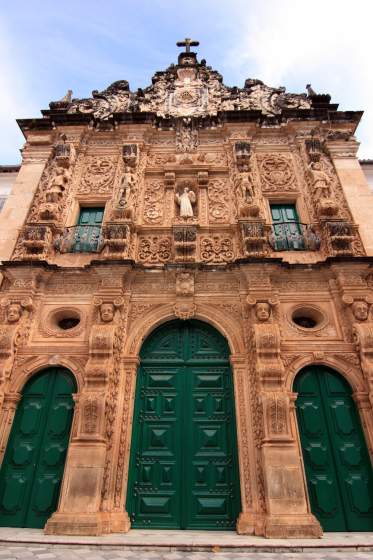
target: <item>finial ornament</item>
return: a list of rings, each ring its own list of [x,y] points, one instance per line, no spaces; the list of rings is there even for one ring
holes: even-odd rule
[[[180,41],[175,44],[179,47],[185,47],[185,51],[186,53],[190,53],[190,47],[199,46],[199,41],[195,41],[190,39],[191,38],[185,38],[184,41]]]

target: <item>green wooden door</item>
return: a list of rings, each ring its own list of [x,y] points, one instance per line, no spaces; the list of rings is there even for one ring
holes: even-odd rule
[[[87,207],[85,208],[81,208],[78,222],[78,226],[75,230],[73,252],[93,252],[97,250],[101,232],[101,227],[104,211],[104,207]]]
[[[141,352],[141,365],[138,372],[135,406],[127,506],[134,527],[181,529],[233,529],[240,510],[240,495],[233,388],[229,359],[229,350],[226,340],[213,328],[197,321],[180,322],[176,321],[159,328],[146,340]]]
[[[351,395],[351,388],[344,378],[332,370],[318,366],[311,366],[304,369],[295,379],[294,390],[299,394],[296,402],[298,422],[302,446],[310,500],[312,510],[325,531],[373,531],[373,481],[372,468],[360,422],[358,413]]]
[[[274,204],[270,206],[272,219],[275,248],[277,250],[300,250],[304,249],[304,241],[298,215],[294,204]]]
[[[0,474],[0,526],[42,528],[52,513],[56,510],[70,432],[73,410],[72,394],[76,389],[74,380],[69,371],[62,368],[50,368],[31,378],[25,387],[16,412]]]

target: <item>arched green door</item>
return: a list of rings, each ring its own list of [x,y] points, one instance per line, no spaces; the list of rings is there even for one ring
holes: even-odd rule
[[[159,328],[153,332],[143,345],[137,382],[127,503],[127,510],[131,517],[133,527],[181,529],[203,529],[220,530],[234,528],[240,509],[240,495],[234,401],[231,371],[229,361],[229,350],[226,340],[213,327],[197,321],[175,321]]]
[[[42,528],[57,506],[69,439],[73,410],[72,394],[76,389],[74,378],[68,370],[61,368],[50,368],[32,377],[25,386],[15,416],[0,474],[0,526]]]
[[[373,531],[373,481],[372,468],[360,422],[358,413],[351,395],[351,388],[344,378],[336,372],[328,368],[319,366],[310,366],[301,371],[295,379],[294,390],[299,394],[296,403],[297,415],[312,511],[325,531]]]

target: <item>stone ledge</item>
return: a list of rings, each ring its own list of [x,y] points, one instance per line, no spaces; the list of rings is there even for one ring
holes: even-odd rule
[[[45,535],[42,530],[34,529],[18,529],[1,527],[0,532],[0,544],[9,543],[21,546],[25,544],[43,544],[57,545],[62,548],[72,545],[77,546],[95,546],[99,548],[109,548],[124,547],[128,550],[175,551],[193,551],[228,552],[233,550],[237,552],[245,552],[249,550],[253,552],[308,552],[373,551],[373,533],[328,533],[319,539],[267,539],[262,537],[238,535],[234,532],[176,531],[164,531],[132,530],[126,534],[113,534],[95,537],[81,536],[67,536]]]

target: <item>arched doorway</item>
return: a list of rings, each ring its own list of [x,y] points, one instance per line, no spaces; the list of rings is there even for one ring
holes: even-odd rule
[[[141,360],[137,380],[127,503],[127,510],[130,515],[133,527],[225,530],[234,528],[240,509],[240,495],[235,414],[232,375],[229,360],[229,347],[224,337],[209,325],[194,320],[190,321],[174,321],[157,328],[145,342],[140,353]]]
[[[76,390],[75,380],[70,372],[62,367],[45,369],[31,378],[24,387],[21,400],[18,405],[0,473],[0,526],[42,528],[47,520],[57,507],[60,485],[63,474],[70,433],[74,405],[72,395]]]
[[[327,367],[313,365],[303,369],[296,377],[293,390],[298,393],[296,404],[298,423],[312,511],[325,531],[373,531],[373,481],[372,468],[359,417],[352,396],[351,387],[341,375]]]

